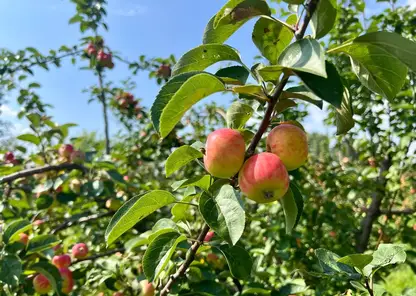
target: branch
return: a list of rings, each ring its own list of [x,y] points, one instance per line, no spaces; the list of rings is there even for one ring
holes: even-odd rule
[[[109,155],[110,153],[110,147],[109,130],[109,126],[107,110],[107,105],[105,93],[104,89],[103,76],[101,71],[97,71],[98,76],[99,80],[99,85],[100,91],[99,98],[102,104],[103,110],[104,124],[105,140],[105,144],[106,154]]]
[[[121,252],[121,253],[125,251],[125,248],[116,248],[118,249],[109,250],[105,252],[96,254],[85,258],[79,259],[71,263],[71,265],[72,265],[85,261],[92,261],[102,257],[104,257],[115,254],[116,253]]]
[[[164,296],[168,294],[171,288],[174,283],[179,277],[183,276],[190,265],[193,261],[196,253],[199,248],[203,243],[204,239],[210,228],[207,224],[205,224],[199,235],[197,239],[192,245],[190,249],[188,250],[185,261],[184,262],[178,269],[175,274],[171,275],[169,279],[164,288],[160,291],[160,296]]]
[[[114,214],[114,212],[110,211],[108,212],[100,213],[82,217],[81,218],[77,218],[77,220],[74,220],[74,216],[68,219],[58,226],[51,231],[52,234],[55,234],[61,231],[74,225],[76,225],[100,219],[104,217],[110,216]]]
[[[285,74],[281,81],[271,96],[263,119],[258,130],[254,136],[246,152],[246,159],[255,153],[255,150],[263,135],[266,131],[269,125],[275,106],[278,101],[281,94],[289,79],[288,73]],[[179,267],[175,274],[171,275],[165,286],[161,291],[160,296],[166,296],[169,292],[172,286],[177,279],[185,274],[186,271],[194,259],[196,252],[203,243],[203,241],[210,228],[207,224],[205,224],[196,241],[192,245],[190,249],[188,250],[186,258],[182,265]],[[319,0],[309,0],[306,8],[307,12],[305,16],[302,24],[295,36],[297,40],[302,39],[313,14],[316,9]],[[235,177],[231,181],[233,184]]]
[[[87,168],[81,165],[73,163],[62,163],[64,164],[54,165],[50,165],[28,169],[18,172],[11,174],[0,179],[0,184],[11,182],[17,179],[26,177],[46,172],[50,171],[69,170],[79,170],[83,172],[83,173],[87,173]]]
[[[416,211],[415,209],[408,208],[401,210],[397,209],[385,210],[380,210],[380,214],[391,215],[410,215],[416,213]]]

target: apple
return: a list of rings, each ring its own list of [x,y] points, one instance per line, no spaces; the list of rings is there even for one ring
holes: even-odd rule
[[[240,188],[244,195],[245,195],[250,199],[259,203],[267,203],[275,201],[283,197],[287,191],[289,186],[289,175],[283,163],[278,156],[272,153],[264,152],[250,157],[244,164],[239,173],[238,179]]]
[[[59,149],[58,152],[60,156],[68,159],[69,158],[71,154],[74,150],[73,146],[69,144],[62,144]]]
[[[85,160],[85,153],[79,150],[75,150],[70,154],[70,158],[71,162],[79,164],[83,163]]]
[[[130,176],[126,175],[124,177],[123,175],[123,180],[127,182],[129,181],[129,177]]]
[[[88,246],[84,243],[76,243],[72,248],[72,254],[74,258],[80,259],[85,258],[88,254]]]
[[[245,142],[243,136],[238,131],[227,128],[222,128],[209,134],[206,142],[204,160],[205,167],[209,173],[215,177],[222,178],[230,178],[238,172],[243,164],[245,155]]]
[[[65,268],[59,268],[59,271],[62,278],[62,290],[61,290],[63,293],[68,294],[73,290],[74,283],[72,273],[69,269],[64,267]]]
[[[65,254],[61,255],[57,255],[52,258],[52,264],[56,266],[58,268],[66,268],[70,266],[71,264],[71,258],[69,255]]]
[[[21,233],[20,232],[18,241],[25,245],[25,246],[27,245],[29,240],[29,236],[25,233]]]
[[[6,163],[10,163],[14,161],[15,160],[15,156],[14,156],[13,152],[8,151],[8,153],[7,151],[4,155],[4,160]]]
[[[169,64],[161,64],[156,73],[157,75],[158,76],[165,79],[169,78],[171,75],[171,68]]]
[[[108,199],[105,204],[106,208],[107,208],[112,211],[116,211],[121,207],[122,203],[119,199],[115,198],[110,198],[112,199]]]
[[[267,143],[267,151],[272,153],[278,156],[284,164],[288,171],[294,170],[298,168],[303,165],[306,161],[308,156],[308,143],[306,134],[301,128],[296,125],[289,123],[284,122],[272,129],[267,138],[266,145]]]
[[[208,242],[212,239],[214,235],[214,231],[209,231],[206,235],[204,239],[204,242]]]
[[[152,283],[150,282],[149,284],[148,280],[144,280],[140,281],[141,288],[141,292],[140,296],[154,296],[155,294],[155,289]]]
[[[97,54],[97,50],[94,44],[90,42],[87,47],[85,51],[86,51],[89,56],[95,56]]]
[[[122,296],[125,295],[121,292],[114,292],[112,296]]]
[[[35,276],[33,280],[33,285],[36,292],[40,294],[45,294],[49,293],[52,289],[52,287],[47,277],[42,274],[39,274]]]

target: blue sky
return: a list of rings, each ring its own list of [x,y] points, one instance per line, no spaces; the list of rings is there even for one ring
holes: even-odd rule
[[[104,34],[106,44],[116,51],[121,52],[123,57],[133,60],[142,54],[151,57],[166,57],[173,53],[177,58],[190,49],[201,44],[203,30],[210,17],[215,14],[226,1],[221,0],[109,0],[107,23],[110,31]],[[21,0],[17,1],[0,1],[0,34],[1,46],[13,50],[33,46],[45,53],[50,49],[56,49],[63,45],[76,45],[82,36],[77,25],[68,25],[68,20],[75,14],[75,6],[67,0]],[[63,63],[63,67],[48,72],[42,69],[37,70],[34,77],[42,86],[39,92],[43,100],[55,106],[51,112],[56,122],[63,123],[74,122],[80,126],[72,131],[73,136],[84,129],[102,133],[101,107],[95,103],[87,104],[88,95],[81,90],[97,83],[95,78],[91,72],[78,70],[81,64],[73,65],[68,61]],[[251,41],[252,20],[226,42],[240,51],[245,64],[252,65],[253,57],[259,53]],[[135,96],[142,98],[145,106],[151,105],[159,89],[156,83],[147,79],[148,72],[143,72],[132,78],[137,84],[137,88],[134,92]],[[1,117],[14,123],[17,134],[26,128],[27,124],[24,120],[17,120],[16,113],[19,108],[14,97],[9,96],[7,104],[2,109]],[[305,123],[307,131],[328,132],[328,128],[322,126],[322,121],[326,113],[317,109],[312,109],[313,111]],[[127,78],[131,74],[124,64],[118,63],[113,71],[109,73],[108,78],[117,81]],[[228,96],[217,95],[210,98],[225,106],[230,101]],[[368,14],[386,7],[386,3],[378,3],[367,7]],[[111,134],[117,133],[118,128],[115,119],[111,119]],[[408,0],[415,4],[416,0]]]

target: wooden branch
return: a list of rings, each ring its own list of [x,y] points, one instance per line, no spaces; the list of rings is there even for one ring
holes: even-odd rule
[[[93,261],[99,258],[100,258],[112,255],[119,252],[121,253],[125,252],[125,248],[116,248],[118,249],[114,249],[106,251],[105,252],[96,254],[85,258],[79,259],[78,259],[70,264],[72,265],[86,261]]]
[[[51,231],[52,234],[55,234],[59,232],[72,226],[82,224],[88,222],[89,222],[113,215],[115,213],[111,211],[107,212],[89,215],[87,216],[81,217],[75,220],[74,220],[73,216],[65,221]],[[86,213],[90,214],[90,212]]]
[[[17,179],[26,177],[51,171],[68,170],[79,170],[83,172],[84,174],[88,172],[87,168],[81,165],[73,163],[61,163],[63,164],[53,165],[49,165],[23,170],[9,175],[1,178],[0,180],[0,184],[11,182]]]

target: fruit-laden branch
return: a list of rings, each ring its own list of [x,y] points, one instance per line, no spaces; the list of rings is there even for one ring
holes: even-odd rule
[[[100,219],[104,217],[112,216],[115,212],[109,211],[107,212],[95,214],[90,215],[90,212],[87,213],[87,216],[82,217],[75,220],[73,219],[75,218],[70,218],[52,230],[52,234],[55,234],[74,225],[77,225],[89,222]]]
[[[0,179],[0,184],[11,182],[17,179],[35,175],[51,171],[70,170],[79,170],[83,172],[83,173],[87,173],[88,172],[87,168],[81,165],[73,163],[62,163],[64,164],[54,165],[47,165],[45,166],[28,169],[11,174]]]
[[[256,148],[263,135],[266,131],[269,125],[274,108],[288,81],[289,76],[285,75],[271,96],[266,111],[265,115],[260,125],[259,129],[253,138],[246,152],[246,158],[247,158],[254,154]],[[186,259],[178,269],[175,274],[171,275],[167,283],[161,291],[160,296],[164,296],[168,294],[172,286],[177,279],[185,274],[186,271],[194,259],[198,249],[203,243],[205,237],[209,230],[209,226],[205,224],[198,237],[198,238],[187,252]],[[310,21],[311,17],[315,11],[319,0],[309,0],[306,5],[306,14],[301,25],[295,34],[296,40],[302,39],[306,31],[306,29]]]
[[[125,248],[119,248],[110,250],[107,251],[102,253],[98,253],[94,255],[87,257],[79,259],[71,263],[71,265],[72,265],[85,261],[92,261],[97,259],[100,258],[112,255],[116,253],[123,253],[125,252]]]
[[[383,198],[385,194],[385,186],[387,181],[384,174],[388,171],[392,164],[390,156],[389,156],[381,163],[381,167],[378,178],[375,185],[375,190],[372,195],[372,200],[369,208],[366,215],[361,224],[361,228],[356,246],[356,250],[360,253],[364,252],[367,248],[372,229],[373,224],[374,222],[380,214],[380,209]]]

